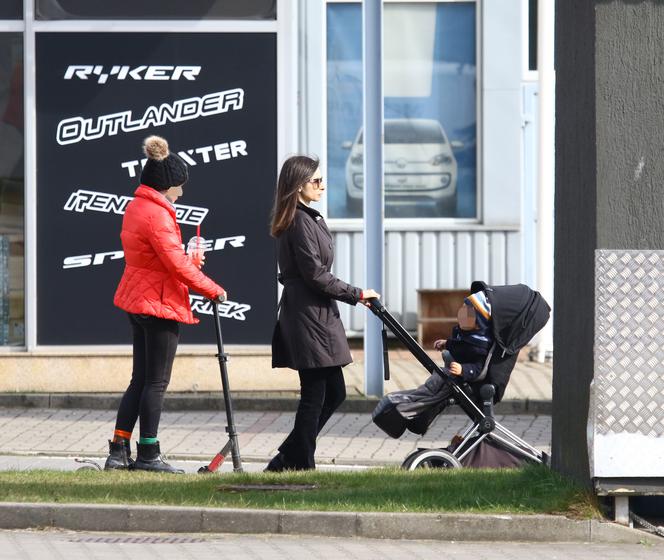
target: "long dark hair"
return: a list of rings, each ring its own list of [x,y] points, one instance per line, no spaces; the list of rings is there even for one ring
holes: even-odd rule
[[[309,181],[319,166],[319,160],[303,155],[297,155],[289,158],[285,161],[280,171],[272,214],[271,229],[271,236],[277,237],[290,226],[294,218],[298,199],[298,189]]]

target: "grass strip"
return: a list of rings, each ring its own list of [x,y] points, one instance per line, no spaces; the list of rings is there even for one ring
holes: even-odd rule
[[[0,501],[29,502],[128,504],[328,511],[513,513],[558,513],[580,518],[599,517],[599,511],[592,495],[544,466],[538,465],[517,469],[470,469],[405,471],[400,469],[375,469],[358,472],[324,472],[318,471],[283,473],[236,473],[205,475],[162,475],[142,472],[48,471],[0,471]],[[314,488],[288,490],[252,489],[243,492],[233,488],[242,485],[282,485],[296,485]]]

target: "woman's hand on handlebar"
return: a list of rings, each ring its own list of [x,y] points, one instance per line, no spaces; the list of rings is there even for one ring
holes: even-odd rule
[[[368,300],[371,299],[380,299],[381,295],[374,290],[372,289],[364,289],[363,291],[362,289],[361,301],[364,305],[369,306]]]

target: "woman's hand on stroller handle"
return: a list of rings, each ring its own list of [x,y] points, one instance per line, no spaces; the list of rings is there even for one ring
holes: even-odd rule
[[[372,300],[380,300],[381,295],[371,288],[362,290],[360,301],[367,307],[371,307]]]

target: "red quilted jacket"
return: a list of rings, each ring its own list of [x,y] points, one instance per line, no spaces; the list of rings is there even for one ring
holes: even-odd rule
[[[208,298],[212,299],[225,292],[223,288],[202,273],[190,260],[183,250],[181,234],[173,207],[165,197],[151,187],[140,185],[135,193],[135,197],[127,206],[123,220],[121,237],[125,260],[125,269],[114,297],[115,305],[130,313],[148,315],[190,324],[199,322],[193,316],[190,305],[188,287]]]

